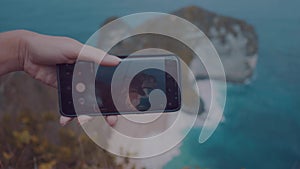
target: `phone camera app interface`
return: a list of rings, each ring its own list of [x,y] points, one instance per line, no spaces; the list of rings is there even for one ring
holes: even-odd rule
[[[149,99],[149,95],[154,89],[158,89],[165,93],[166,91],[166,74],[164,71],[156,69],[146,69],[136,74],[131,80],[129,87],[129,92],[123,88],[120,89],[120,95],[126,95],[125,105],[124,110],[118,110],[121,111],[128,112],[143,111],[147,111],[151,106]],[[116,67],[110,67],[100,66],[97,72],[95,86],[97,102],[101,112],[118,112],[114,104],[111,93],[111,84],[113,75],[115,71]],[[124,76],[120,81],[130,80]],[[160,107],[164,108],[163,105]]]

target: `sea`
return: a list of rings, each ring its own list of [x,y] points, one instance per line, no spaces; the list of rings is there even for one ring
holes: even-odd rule
[[[247,84],[228,84],[227,95],[227,100],[224,113],[224,120],[218,127],[210,139],[201,144],[197,141],[202,127],[194,127],[183,141],[180,150],[180,154],[165,165],[164,169],[200,168],[207,169],[300,169],[300,163],[300,30],[300,14],[299,10],[300,0],[176,0],[129,0],[125,1],[109,0],[7,0],[0,0],[0,32],[18,29],[25,29],[51,35],[69,36],[84,43],[100,26],[107,17],[114,16],[122,16],[139,12],[170,12],[189,5],[195,5],[220,14],[244,20],[255,27],[259,40],[259,49],[257,66],[253,78]]]

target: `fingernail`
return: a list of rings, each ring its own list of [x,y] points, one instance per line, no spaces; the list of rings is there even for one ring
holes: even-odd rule
[[[68,122],[72,120],[72,118],[63,116],[61,116],[60,119],[60,124],[61,126],[65,126]]]
[[[107,122],[110,126],[114,126],[116,124],[117,120],[117,116],[106,116],[106,120]]]
[[[92,117],[90,116],[84,115],[82,115],[77,118],[78,119],[78,123],[81,125],[85,124],[86,123],[92,119]]]
[[[121,60],[119,57],[112,55],[108,55],[109,58],[110,56],[111,60],[112,58],[114,62],[118,64],[122,61]]]

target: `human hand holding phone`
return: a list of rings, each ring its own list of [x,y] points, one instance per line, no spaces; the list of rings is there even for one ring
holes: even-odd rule
[[[46,84],[56,88],[57,87],[56,64],[68,63],[71,64],[75,62],[84,45],[73,39],[65,37],[51,36],[44,35],[29,31],[23,30],[18,30],[7,32],[0,34],[0,42],[1,46],[0,59],[0,75],[14,71],[24,71],[32,77]],[[82,59],[89,61],[94,61],[98,63],[99,59],[99,56],[104,56],[104,52],[96,48],[85,46],[85,51],[81,53]],[[102,64],[108,66],[115,66],[120,62],[120,58],[106,54],[101,63]],[[60,125],[65,125],[74,118],[60,116]],[[107,122],[111,125],[115,124],[117,117],[115,116],[106,117]],[[88,116],[77,117],[80,123],[88,121],[91,118]]]

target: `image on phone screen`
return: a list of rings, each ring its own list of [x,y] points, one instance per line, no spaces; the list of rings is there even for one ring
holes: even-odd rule
[[[129,114],[140,113],[171,112],[178,111],[181,107],[181,103],[180,82],[180,73],[178,59],[174,56],[157,56],[145,58],[141,57],[137,58],[126,58],[121,61],[122,63],[123,69],[121,70],[121,75],[114,79],[114,83],[118,85],[115,89],[112,88],[113,78],[116,73],[120,73],[116,71],[119,66],[96,66],[94,63],[81,61],[77,63],[78,70],[74,71],[74,65],[70,64],[66,64],[58,65],[58,71],[60,110],[61,114],[68,116],[76,116],[74,104],[77,104],[77,108],[82,113],[90,115],[99,115],[99,112],[90,108],[96,106],[100,109],[101,115]],[[133,75],[133,68],[143,65],[159,65],[160,69],[152,68],[144,69]],[[164,96],[155,98],[150,94],[155,90],[159,90]],[[112,91],[114,89],[117,94],[117,98],[113,98]],[[96,98],[96,105],[92,104],[93,97]],[[125,82],[129,82],[129,89],[125,87]],[[156,101],[155,104],[151,105],[151,98]],[[91,77],[94,77],[94,84],[91,83]],[[88,70],[83,73],[79,70]],[[115,105],[121,103],[122,107]]]

